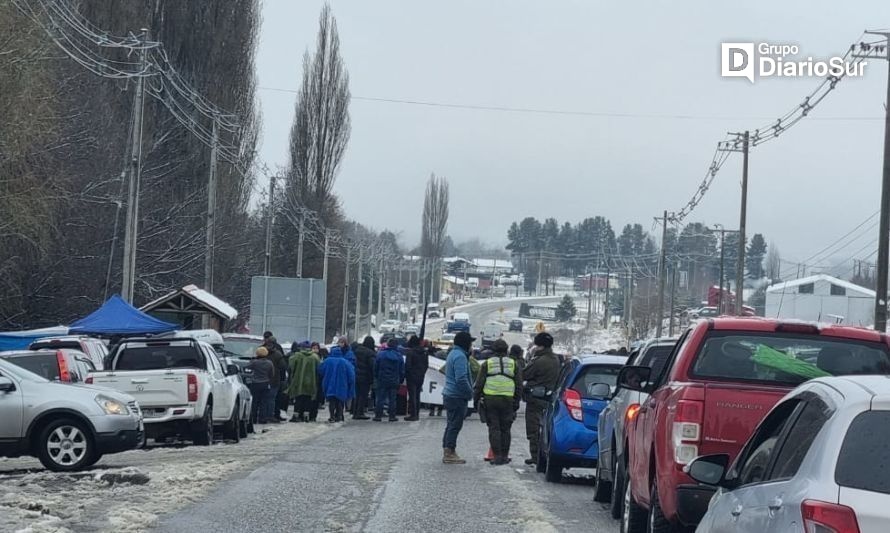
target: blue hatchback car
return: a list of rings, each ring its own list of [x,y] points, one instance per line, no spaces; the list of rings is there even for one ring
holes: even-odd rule
[[[596,468],[598,457],[598,444],[597,431],[599,415],[606,407],[615,388],[618,374],[627,361],[627,356],[590,354],[573,357],[563,368],[542,419],[541,436],[537,462],[537,471],[545,473],[546,481],[557,482],[561,480],[563,470],[567,468]]]

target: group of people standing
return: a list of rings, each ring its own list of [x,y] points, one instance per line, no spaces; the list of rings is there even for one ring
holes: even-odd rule
[[[361,344],[350,345],[346,337],[342,335],[330,352],[315,342],[294,343],[286,356],[270,331],[265,333],[263,345],[256,349],[256,357],[247,365],[252,372],[251,392],[254,398],[252,420],[256,423],[280,423],[288,420],[280,415],[281,410],[286,412],[290,403],[295,407],[290,422],[316,422],[319,409],[327,403],[330,423],[344,422],[346,410],[357,420],[368,420],[367,412],[372,391],[375,401],[373,421],[381,421],[385,409],[389,421],[396,421],[396,397],[401,384],[406,383],[408,391],[408,414],[406,421],[419,421],[420,393],[429,364],[427,345],[414,335],[403,349],[394,339],[377,349],[373,337],[367,336]]]
[[[524,363],[521,348],[516,346],[509,349],[505,341],[498,339],[491,346],[492,354],[481,362],[475,376],[471,364],[472,343],[476,340],[469,333],[461,332],[455,336],[454,346],[448,355],[445,368],[444,406],[447,411],[447,421],[443,439],[443,464],[463,464],[467,462],[456,453],[457,439],[467,414],[468,402],[472,398],[476,409],[489,428],[489,443],[492,454],[490,465],[503,465],[510,462],[511,430],[522,399],[526,400],[526,435],[529,442],[530,458],[525,461],[529,465],[537,463],[541,418],[546,407],[546,400],[536,398],[531,391],[539,387],[552,392],[556,387],[563,361],[552,351],[553,339],[549,332],[538,333],[530,350],[528,363]]]

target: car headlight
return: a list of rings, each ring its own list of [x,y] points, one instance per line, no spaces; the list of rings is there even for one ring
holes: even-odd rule
[[[128,407],[123,403],[112,398],[102,395],[100,395],[95,398],[96,402],[105,413],[109,415],[129,415],[130,413]]]

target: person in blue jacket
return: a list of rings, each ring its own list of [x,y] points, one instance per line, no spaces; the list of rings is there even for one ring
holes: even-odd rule
[[[448,354],[445,367],[445,386],[443,390],[444,407],[447,411],[447,423],[443,438],[443,464],[465,464],[465,460],[459,457],[456,451],[457,438],[467,414],[468,402],[473,396],[473,383],[471,379],[469,360],[469,354],[472,348],[472,344],[476,339],[466,332],[460,331],[454,338],[454,346]]]
[[[378,422],[382,420],[384,402],[388,403],[388,414],[390,422],[397,421],[396,412],[396,396],[399,388],[405,377],[405,363],[403,355],[398,350],[398,340],[390,339],[384,349],[380,351],[374,361],[374,376],[377,387],[375,416],[373,420]]]
[[[347,402],[354,397],[355,385],[355,368],[345,357],[338,345],[331,349],[330,355],[320,364],[318,372],[322,380],[322,387],[329,406],[330,417],[328,423],[344,422],[344,407]]]
[[[348,360],[355,368],[356,362],[356,358],[354,353],[349,343],[346,334],[339,337],[337,342],[337,346],[332,349],[339,349],[346,360]]]

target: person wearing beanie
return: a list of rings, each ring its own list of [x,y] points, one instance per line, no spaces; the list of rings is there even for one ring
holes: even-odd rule
[[[535,349],[532,358],[526,366],[523,372],[523,376],[527,393],[526,402],[526,433],[529,444],[530,458],[525,461],[526,465],[537,464],[538,458],[540,435],[540,422],[549,400],[540,398],[535,398],[527,392],[534,388],[541,387],[545,392],[550,393],[556,389],[559,374],[562,366],[559,357],[552,351],[553,337],[545,331],[537,334],[534,338]]]
[[[492,355],[481,363],[480,371],[474,387],[474,401],[481,413],[485,414],[485,421],[489,429],[489,443],[493,456],[490,465],[503,465],[510,462],[509,455],[511,440],[511,428],[520,404],[522,379],[520,367],[514,359],[508,355],[508,344],[502,339],[496,339],[492,345]]]
[[[385,348],[379,352],[374,362],[374,375],[376,386],[376,401],[374,421],[378,422],[382,420],[383,409],[384,403],[388,404],[388,418],[390,422],[397,421],[396,412],[396,398],[399,387],[405,378],[405,365],[404,358],[398,350],[398,340],[390,339]]]
[[[421,394],[427,371],[429,367],[429,359],[428,352],[425,346],[422,346],[419,337],[412,335],[408,340],[407,344],[406,363],[406,378],[408,402],[408,416],[404,419],[407,421],[418,421],[420,412]]]
[[[370,336],[366,336],[361,343],[354,350],[355,357],[356,383],[356,397],[353,410],[353,419],[358,420],[367,420],[370,418],[366,415],[370,391],[373,383],[374,375],[374,365],[376,356],[374,339]]]
[[[252,381],[249,387],[253,399],[251,409],[251,421],[255,424],[261,424],[268,423],[267,413],[269,409],[269,403],[271,399],[270,392],[270,384],[271,378],[274,372],[274,367],[272,363],[268,358],[268,349],[260,345],[255,352],[256,357],[248,363],[247,367],[252,373]]]
[[[281,410],[286,410],[289,402],[287,396],[284,391],[287,381],[286,375],[288,367],[283,349],[271,332],[267,331],[264,335],[263,347],[267,348],[269,361],[273,364],[274,372],[270,380],[270,384],[272,403],[268,408],[267,418],[274,418],[280,421],[286,421],[286,418],[281,418],[280,413]]]
[[[291,356],[289,362],[289,370],[290,380],[287,390],[287,394],[294,402],[294,413],[290,422],[315,422],[317,418],[318,406],[316,399],[318,391],[318,367],[321,359],[310,349],[311,344],[305,340]],[[308,411],[308,419],[306,415]]]
[[[442,462],[446,464],[463,464],[467,462],[456,453],[457,439],[467,413],[468,407],[467,403],[473,397],[473,384],[470,373],[469,356],[472,349],[472,344],[476,339],[467,332],[463,331],[457,333],[453,341],[454,345],[448,355],[445,367],[445,386],[443,390],[444,407],[447,411],[447,419],[445,431],[443,437],[443,457]]]
[[[519,366],[522,371],[525,366],[525,360],[523,350],[519,345],[514,344],[510,347],[509,352],[509,356],[515,360]]]

